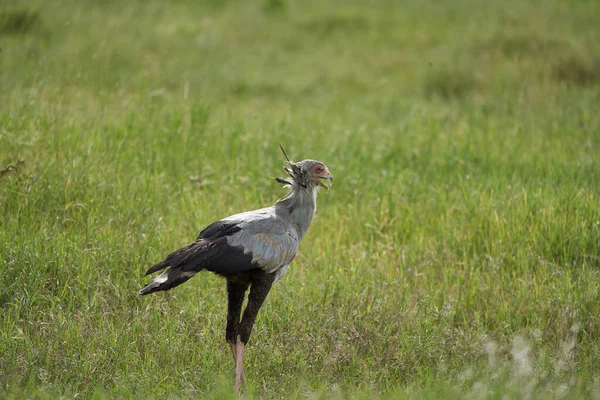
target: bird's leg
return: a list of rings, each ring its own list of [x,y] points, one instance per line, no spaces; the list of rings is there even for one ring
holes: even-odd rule
[[[237,373],[237,358],[238,360],[237,353],[237,343],[231,342],[229,342],[229,343],[236,367],[236,375]],[[246,378],[244,377],[243,377],[244,379]]]
[[[270,274],[262,271],[256,272],[251,276],[251,285],[250,292],[248,296],[248,303],[242,317],[238,330],[241,342],[245,344],[248,342],[251,332],[259,310],[269,292],[274,281],[274,274]]]
[[[244,344],[239,340],[240,336],[238,335],[235,343],[230,343],[230,345],[232,352],[236,365],[235,391],[239,393],[240,382],[245,385],[246,381],[245,375],[242,364],[242,360],[244,349]]]
[[[233,356],[235,361],[237,361],[236,343],[228,342],[230,346],[232,353]]]
[[[243,368],[243,355],[245,346],[241,339],[239,334],[236,339],[235,349],[236,369],[236,374],[234,386],[235,391],[239,393],[240,389],[240,384],[244,384],[244,386],[246,382],[245,375]]]
[[[245,376],[243,368],[243,357],[245,346],[249,340],[250,334],[259,310],[269,292],[274,280],[274,275],[260,271],[254,273],[251,277],[252,284],[248,298],[248,303],[244,311],[242,319],[237,330],[238,334],[236,338],[236,342],[231,349],[235,349],[236,367],[235,390],[238,391],[241,383],[245,383]]]
[[[238,358],[237,347],[237,340],[242,306],[247,288],[248,288],[249,284],[248,282],[243,282],[231,280],[227,279],[228,305],[227,321],[226,334],[226,339],[231,348],[232,354],[236,363],[236,375],[237,373]],[[242,370],[242,377],[241,379],[245,381]]]

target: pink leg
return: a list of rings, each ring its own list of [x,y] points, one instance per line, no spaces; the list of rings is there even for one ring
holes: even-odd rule
[[[233,356],[235,361],[237,361],[236,352],[236,344],[231,342],[228,342],[230,346],[232,353]]]
[[[232,354],[236,363],[236,371],[237,369],[237,343],[235,343],[229,342],[230,347],[232,352]],[[244,383],[246,382],[245,374],[242,368],[241,382]]]
[[[234,384],[235,391],[239,393],[241,384],[245,384],[246,380],[243,368],[243,362],[244,344],[241,340],[240,336],[238,335],[236,344],[232,344],[232,349],[236,348],[235,349],[235,354],[234,356],[236,360],[236,371],[235,386]]]

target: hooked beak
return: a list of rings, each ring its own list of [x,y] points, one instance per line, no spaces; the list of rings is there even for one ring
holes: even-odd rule
[[[326,175],[328,176],[320,176],[318,181],[319,185],[323,187],[327,190],[332,186],[333,182],[333,176],[330,174]],[[321,179],[325,179],[329,181],[329,185],[327,185],[321,181]]]

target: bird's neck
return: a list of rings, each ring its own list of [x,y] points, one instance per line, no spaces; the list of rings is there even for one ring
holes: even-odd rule
[[[304,237],[310,225],[316,210],[316,200],[318,187],[310,186],[306,188],[294,185],[290,193],[285,197],[277,201],[275,205],[276,210],[281,213],[295,226],[298,231],[300,238]]]

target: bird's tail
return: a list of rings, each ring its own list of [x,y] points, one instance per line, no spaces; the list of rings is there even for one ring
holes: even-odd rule
[[[139,295],[146,295],[158,291],[168,290],[177,286],[185,282],[195,275],[198,271],[183,271],[179,268],[170,268],[158,276],[151,282],[139,291]]]
[[[170,289],[184,283],[205,267],[203,261],[211,258],[218,251],[218,247],[213,245],[216,243],[200,239],[188,245],[169,254],[165,260],[149,268],[146,272],[147,275],[160,271],[168,267],[168,269],[143,288],[138,294],[144,295],[158,291]]]

